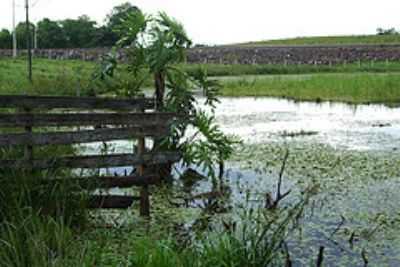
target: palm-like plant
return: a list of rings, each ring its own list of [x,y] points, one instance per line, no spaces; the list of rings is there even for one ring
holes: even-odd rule
[[[183,152],[183,160],[186,165],[202,165],[209,175],[215,178],[214,165],[227,159],[233,151],[232,146],[234,142],[223,134],[214,122],[213,112],[218,101],[217,96],[220,85],[214,80],[208,80],[206,71],[201,69],[194,74],[190,76],[176,65],[185,61],[185,53],[192,43],[186,33],[182,24],[164,13],[160,13],[156,16],[149,16],[144,14],[139,10],[128,15],[117,30],[124,36],[118,43],[119,47],[127,50],[129,69],[131,73],[139,83],[143,83],[150,73],[154,80],[157,111],[167,111],[181,114],[183,119],[177,121],[170,136],[164,140],[155,143],[158,149],[177,150]],[[203,111],[197,107],[197,101],[194,95],[194,89],[201,89],[205,97],[205,105],[211,107],[212,114]],[[187,130],[190,126],[196,130],[193,135],[187,137]]]

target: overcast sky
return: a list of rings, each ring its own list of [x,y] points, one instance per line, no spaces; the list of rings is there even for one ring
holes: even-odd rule
[[[128,1],[149,13],[164,11],[176,18],[184,24],[187,31],[195,43],[218,44],[303,36],[366,34],[375,33],[377,27],[387,28],[392,27],[400,28],[400,0],[261,0],[130,0]],[[33,4],[31,16],[34,22],[46,17],[53,19],[75,18],[83,14],[87,15],[102,24],[106,15],[114,6],[127,1],[124,0],[29,0]],[[12,28],[12,0],[0,0],[0,28]],[[18,4],[17,11],[17,21],[22,21],[24,17],[23,0],[15,0]]]

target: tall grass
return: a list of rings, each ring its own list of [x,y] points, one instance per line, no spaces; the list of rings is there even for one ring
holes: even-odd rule
[[[45,172],[14,170],[3,168],[0,171],[0,242],[1,246],[0,253],[0,266],[28,266],[62,266],[61,262],[66,258],[74,244],[73,235],[73,229],[84,227],[87,217],[85,208],[86,194],[77,185],[70,182],[65,178],[67,173],[60,171],[49,171]],[[21,156],[22,149],[1,149],[0,154],[1,159]],[[40,150],[39,154],[45,152]],[[53,178],[61,178],[56,180]]]
[[[94,74],[99,72],[99,65],[95,62],[90,62],[75,60],[60,60],[34,59],[33,64],[33,81],[31,84],[27,78],[27,72],[26,61],[22,58],[16,59],[0,58],[0,94],[17,94],[44,95],[67,95],[74,96],[78,95],[82,96],[108,94],[112,94],[119,90],[126,90],[130,87],[135,87],[137,80],[127,70],[128,66],[123,64],[118,67],[115,77],[100,81],[94,77]],[[144,86],[152,86],[150,74],[148,78],[144,83]]]
[[[258,208],[254,208],[239,209],[241,214],[237,219],[228,223],[224,222],[225,228],[211,232],[207,232],[194,241],[190,246],[182,246],[173,239],[167,239],[157,242],[146,238],[136,242],[130,262],[132,266],[160,267],[164,266],[189,267],[222,267],[226,266],[239,267],[245,266],[250,267],[281,266],[289,264],[287,255],[283,245],[289,232],[296,225],[296,221],[302,213],[304,206],[307,202],[307,198],[292,207],[285,210],[268,211]],[[232,227],[226,228],[227,223]]]
[[[360,62],[345,64],[321,65],[303,64],[298,65],[270,64],[240,65],[242,64],[185,64],[180,66],[190,73],[194,73],[200,66],[206,69],[209,76],[229,76],[252,75],[274,75],[297,74],[309,74],[332,73],[357,73],[362,72],[379,73],[400,72],[400,63],[396,62]]]
[[[32,210],[23,208],[21,216],[14,217],[14,221],[6,221],[0,227],[0,243],[2,247],[0,251],[0,256],[1,266],[13,266],[17,267],[26,266],[58,266],[62,259],[67,256],[73,245],[73,235],[71,229],[61,220],[49,217],[45,218],[37,214]]]
[[[258,78],[231,80],[224,81],[222,95],[227,96],[261,96],[282,97],[296,100],[319,101],[339,101],[353,103],[400,103],[400,76],[396,74],[385,74],[379,75],[365,74],[335,75],[319,75],[301,76],[290,79],[284,77],[270,78]]]
[[[26,61],[23,59],[6,59],[2,58],[0,61],[0,92],[3,94],[20,94],[24,93],[50,95],[75,95],[77,90],[81,88],[83,94],[85,94],[84,89],[89,86],[90,78],[91,74],[94,70],[95,65],[92,63],[80,61],[60,61],[40,59],[34,59],[33,68],[33,83],[30,83],[27,78],[27,70]]]

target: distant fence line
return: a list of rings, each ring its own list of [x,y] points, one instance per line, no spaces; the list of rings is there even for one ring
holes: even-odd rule
[[[193,48],[188,50],[188,63],[205,63],[228,64],[286,64],[290,65],[297,64],[307,64],[320,65],[339,64],[363,61],[395,61],[400,60],[400,45],[357,45],[335,46],[330,46],[226,46],[204,47]],[[100,60],[101,56],[109,52],[111,48],[92,48],[88,49],[39,49],[35,51],[35,56],[41,58],[56,59],[60,60],[71,59],[90,61],[95,61]],[[10,50],[0,50],[0,57],[12,57],[12,51]],[[118,53],[118,57],[123,60],[127,57],[121,49]],[[25,54],[25,51],[20,51],[21,55]]]

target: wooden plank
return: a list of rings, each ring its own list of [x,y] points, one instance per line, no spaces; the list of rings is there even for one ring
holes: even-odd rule
[[[150,201],[149,196],[148,185],[144,185],[141,189],[140,194],[140,199],[141,197],[140,204],[140,215],[142,216],[149,217],[150,215]],[[145,154],[146,151],[145,140],[144,138],[140,138],[138,141],[138,154],[141,155]],[[138,167],[138,171],[139,175],[143,175],[145,172],[145,167],[147,167],[143,164],[139,166]]]
[[[160,152],[156,153],[147,153],[142,155],[126,154],[102,155],[68,157],[52,159],[36,159],[30,162],[26,160],[0,160],[0,168],[9,168],[13,169],[26,168],[32,165],[33,168],[39,170],[64,167],[67,168],[102,168],[109,167],[128,166],[145,164],[154,165],[171,162],[172,163],[180,160],[180,155],[176,152]]]
[[[100,177],[93,177],[77,178],[73,178],[67,179],[67,181],[77,185],[83,189],[96,189],[125,188],[129,188],[135,186],[153,185],[157,184],[161,181],[159,175],[150,174],[149,175],[139,176],[134,176],[136,175],[131,176],[117,177],[106,177],[108,176]],[[64,180],[56,179],[50,179],[46,182],[52,183],[59,182],[64,182]]]
[[[86,206],[90,209],[125,209],[131,207],[134,202],[140,200],[140,198],[138,197],[126,196],[106,195],[108,196],[91,196],[88,202],[88,206]]]
[[[97,114],[0,114],[0,127],[24,127],[29,126],[38,127],[55,126],[59,127],[68,126],[94,126],[92,125],[100,126],[111,125],[118,126],[123,125],[128,126],[155,126],[153,125],[163,126],[168,125],[177,115],[173,113],[111,113],[99,113]]]
[[[86,131],[62,132],[34,133],[6,134],[0,134],[0,146],[32,145],[61,145],[85,143],[100,141],[125,140],[125,139],[145,137],[160,137],[168,133],[168,127],[150,126],[145,126],[143,127],[131,127],[125,128],[103,129],[90,130]]]
[[[137,109],[153,109],[155,105],[154,99],[148,98],[124,99],[107,98],[89,97],[79,97],[57,96],[34,96],[0,95],[0,108],[17,108],[40,109],[67,108],[96,109],[132,110]]]
[[[31,144],[27,144],[25,147],[24,155],[24,159],[29,162],[32,162],[34,158],[34,149],[32,145]],[[32,127],[31,125],[27,125],[26,127],[25,125],[25,134],[27,135],[31,135],[32,133]],[[31,110],[27,108],[24,108],[24,112],[29,113],[30,113]],[[33,164],[30,164],[30,168],[32,165]]]

